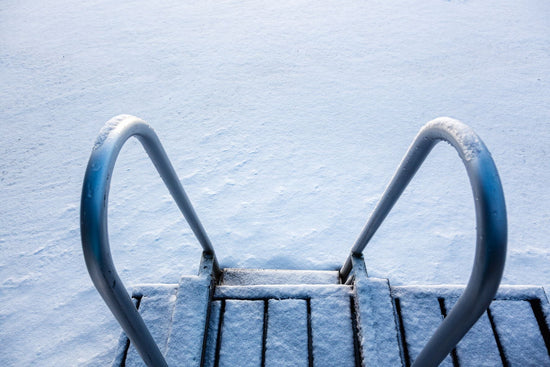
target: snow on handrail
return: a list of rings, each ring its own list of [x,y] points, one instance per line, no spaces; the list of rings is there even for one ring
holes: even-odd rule
[[[118,155],[123,145],[130,137],[135,136],[142,144],[177,204],[203,248],[205,254],[214,259],[214,267],[217,268],[213,247],[190,202],[154,130],[146,123],[137,117],[126,115],[120,115],[108,121],[100,132],[93,149],[86,171],[82,190],[80,223],[83,250],[87,268],[95,286],[148,366],[167,366],[164,358],[133,303],[117,273],[111,257],[108,235],[107,219],[108,207],[108,197],[113,168]]]
[[[477,237],[474,264],[467,287],[451,311],[441,324],[414,362],[413,366],[435,366],[439,364],[474,324],[487,308],[495,295],[501,280],[505,262],[507,242],[507,223],[504,196],[497,169],[488,150],[482,141],[470,127],[456,120],[442,117],[431,121],[422,128],[407,152],[357,240],[352,248],[351,253],[341,270],[341,277],[345,280],[351,272],[351,256],[360,256],[370,240],[435,145],[442,140],[450,143],[459,153],[468,174],[475,202]]]

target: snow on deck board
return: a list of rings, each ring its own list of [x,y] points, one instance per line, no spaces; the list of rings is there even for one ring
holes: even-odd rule
[[[144,287],[135,287],[133,293],[141,295],[139,303],[139,312],[154,339],[162,352],[165,352],[172,314],[176,297],[176,286],[144,286]],[[124,365],[128,367],[146,366],[141,357],[131,342],[126,355],[126,357]],[[114,359],[117,366],[121,365],[122,358],[118,358]]]
[[[355,352],[351,305],[350,301],[353,294],[351,286],[331,284],[329,285],[278,285],[222,286],[217,287],[214,296],[216,302],[225,302],[218,320],[221,327],[221,333],[215,333],[222,339],[216,343],[221,346],[219,353],[219,366],[226,359],[232,362],[225,365],[244,363],[241,359],[246,360],[246,365],[254,365],[264,355],[265,366],[306,366],[312,361],[315,366],[327,366],[334,365],[355,366]],[[211,355],[210,347],[215,344],[209,335],[207,355]],[[245,305],[256,305],[253,310],[242,311]],[[228,335],[227,328],[234,329],[240,324],[240,329]],[[244,317],[252,317],[255,321],[243,322]],[[251,338],[243,346],[242,338]],[[216,326],[212,325],[213,319],[209,330],[215,330]],[[234,360],[230,353],[234,353],[238,359]],[[231,342],[227,338],[238,338]],[[228,348],[226,343],[234,343]],[[256,352],[252,352],[253,348],[257,348]],[[237,333],[244,332],[245,336]],[[248,349],[245,354],[243,348]],[[252,331],[244,328],[252,328]]]
[[[204,367],[215,367],[216,349],[216,345],[218,334],[220,318],[221,305],[221,301],[214,301],[211,303],[210,320],[208,330],[207,343],[206,345]]]
[[[261,366],[262,360],[264,312],[264,301],[230,300],[225,300],[225,311],[223,317],[222,331],[220,335],[221,341],[219,356],[219,366],[257,367]]]
[[[404,338],[406,342],[409,360],[413,362],[418,356],[443,319],[438,299],[434,297],[424,298],[426,297],[417,297],[414,293],[403,294],[399,299],[399,302],[404,331]],[[453,363],[449,354],[439,366],[452,367]]]
[[[337,296],[348,296],[352,295],[351,287],[346,285],[263,285],[241,286],[217,286],[214,293],[214,298],[251,299],[267,299],[272,298],[276,299],[287,298],[305,298]]]
[[[550,366],[550,358],[544,342],[536,319],[533,312],[531,305],[528,301],[493,301],[490,307],[491,315],[494,321],[505,356],[510,366]]]
[[[308,348],[307,301],[298,299],[278,300],[271,299],[268,303],[268,324],[265,357],[267,367],[282,367],[307,366],[309,362]]]
[[[509,286],[505,285],[500,287],[489,309],[489,314],[485,313],[459,343],[456,348],[459,366],[492,366],[501,365],[550,366],[549,347],[550,341],[545,341],[544,335],[550,335],[548,328],[548,310],[550,306],[543,288],[539,286]],[[399,300],[402,315],[409,306],[403,304],[403,300],[408,299],[414,300],[443,298],[447,314],[464,290],[464,286],[442,285],[438,286],[402,286],[392,287],[392,297]],[[405,337],[408,347],[410,334],[409,330],[405,327]],[[502,354],[497,345],[497,340],[502,345]],[[539,314],[539,321],[535,315],[535,308]]]
[[[176,303],[174,308],[172,325],[166,353],[166,361],[169,366],[200,366],[203,347],[204,334],[206,326],[208,306],[210,299],[210,282],[208,277],[187,276],[181,278],[180,284],[178,290]]]
[[[315,366],[355,366],[354,335],[351,318],[350,301],[350,296],[346,297],[337,297],[311,298],[311,322],[313,345],[313,358]]]
[[[497,366],[502,364],[501,358],[489,318],[486,311],[456,346],[457,356],[461,367],[492,366]],[[445,299],[445,306],[448,314],[458,299],[457,297]]]
[[[338,271],[319,271],[297,270],[256,269],[224,269],[222,281],[223,285],[235,286],[240,285],[264,285],[287,284],[339,284],[339,276]]]
[[[465,287],[447,286],[406,286],[390,287],[387,280],[366,277],[366,271],[355,269],[353,285],[333,284],[256,285],[244,286],[217,286],[210,302],[210,282],[208,277],[183,277],[179,285],[153,285],[136,287],[132,296],[140,298],[139,310],[170,366],[199,366],[204,352],[204,366],[306,366],[311,363],[315,366],[353,366],[362,361],[367,366],[401,366],[401,352],[397,341],[399,337],[405,341],[407,359],[404,363],[413,361],[442,320],[444,314],[448,314]],[[549,336],[547,316],[550,306],[542,287],[504,287],[499,290],[489,313],[485,313],[457,346],[456,355],[459,366],[489,366],[500,365],[521,366],[550,366],[550,357],[544,335]],[[127,348],[127,338],[122,333],[113,366],[144,366],[134,347]],[[452,358],[448,355],[441,366],[452,366]],[[209,332],[203,347],[205,329]],[[210,318],[207,326],[208,307],[210,307]],[[403,329],[405,334],[397,336]]]
[[[356,272],[355,279],[355,296],[356,308],[359,313],[359,331],[362,350],[363,365],[368,366],[397,366],[401,365],[401,361],[400,350],[398,342],[398,331],[396,327],[393,305],[388,281],[384,279],[367,278],[365,273],[360,277]]]

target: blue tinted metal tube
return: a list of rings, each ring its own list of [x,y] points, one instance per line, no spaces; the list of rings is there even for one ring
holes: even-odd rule
[[[87,168],[83,185],[81,201],[81,234],[84,256],[89,273],[95,286],[148,366],[167,366],[164,358],[136,309],[116,271],[111,255],[108,234],[107,216],[108,212],[108,196],[113,169],[118,155],[123,145],[130,137],[135,136],[141,142],[176,202],[202,246],[205,253],[214,256],[213,247],[196,215],[184,190],[154,130],[142,120],[133,116],[121,115],[109,120],[101,131],[95,143]]]
[[[473,130],[461,122],[448,118],[439,118],[428,123],[422,128],[409,149],[352,249],[350,255],[341,270],[342,279],[348,278],[351,268],[351,256],[360,255],[434,146],[441,141],[446,141],[456,149],[466,169],[470,182],[475,202],[477,235],[474,265],[468,284],[463,294],[414,362],[413,366],[436,366],[442,361],[489,306],[499,286],[505,264],[507,241],[507,223],[504,196],[498,172],[488,149]]]

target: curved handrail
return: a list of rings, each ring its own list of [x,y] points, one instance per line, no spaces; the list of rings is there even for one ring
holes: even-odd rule
[[[165,359],[137,311],[117,273],[111,257],[108,235],[107,217],[108,209],[108,197],[113,168],[118,155],[125,142],[134,135],[142,144],[177,204],[203,248],[205,254],[213,257],[215,268],[217,268],[213,247],[202,226],[154,130],[146,123],[137,117],[126,115],[120,115],[108,121],[100,132],[95,144],[87,166],[82,190],[80,223],[83,252],[89,273],[95,286],[148,366],[167,366]]]
[[[351,271],[351,257],[360,255],[378,228],[434,146],[440,141],[447,141],[457,150],[466,168],[472,189],[475,203],[477,234],[476,250],[473,268],[467,287],[451,311],[441,324],[414,362],[412,366],[437,366],[456,345],[488,307],[497,291],[503,273],[506,254],[507,238],[507,222],[504,195],[496,167],[488,150],[482,141],[470,127],[456,120],[448,118],[439,118],[429,122],[422,128],[409,149],[352,249],[351,253],[341,270],[342,279],[346,279]]]

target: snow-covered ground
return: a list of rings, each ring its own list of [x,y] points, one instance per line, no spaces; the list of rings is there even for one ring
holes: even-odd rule
[[[446,114],[472,126],[489,146],[501,174],[509,214],[509,253],[503,284],[550,284],[550,196],[547,189],[550,182],[550,2],[543,0],[390,1],[313,0],[131,1],[5,0],[0,6],[0,346],[0,362],[3,366],[109,364],[120,329],[90,282],[82,257],[79,230],[79,198],[84,171],[95,137],[105,121],[121,112],[136,115],[151,123],[160,137],[216,249],[222,266],[335,269],[341,264],[418,129],[427,121]],[[370,275],[389,278],[393,284],[465,284],[473,257],[475,224],[472,199],[465,171],[453,148],[441,143],[434,151],[365,252]],[[123,150],[116,168],[110,199],[110,232],[114,260],[126,285],[139,282],[177,282],[180,275],[196,273],[201,250],[137,140],[132,140]]]

